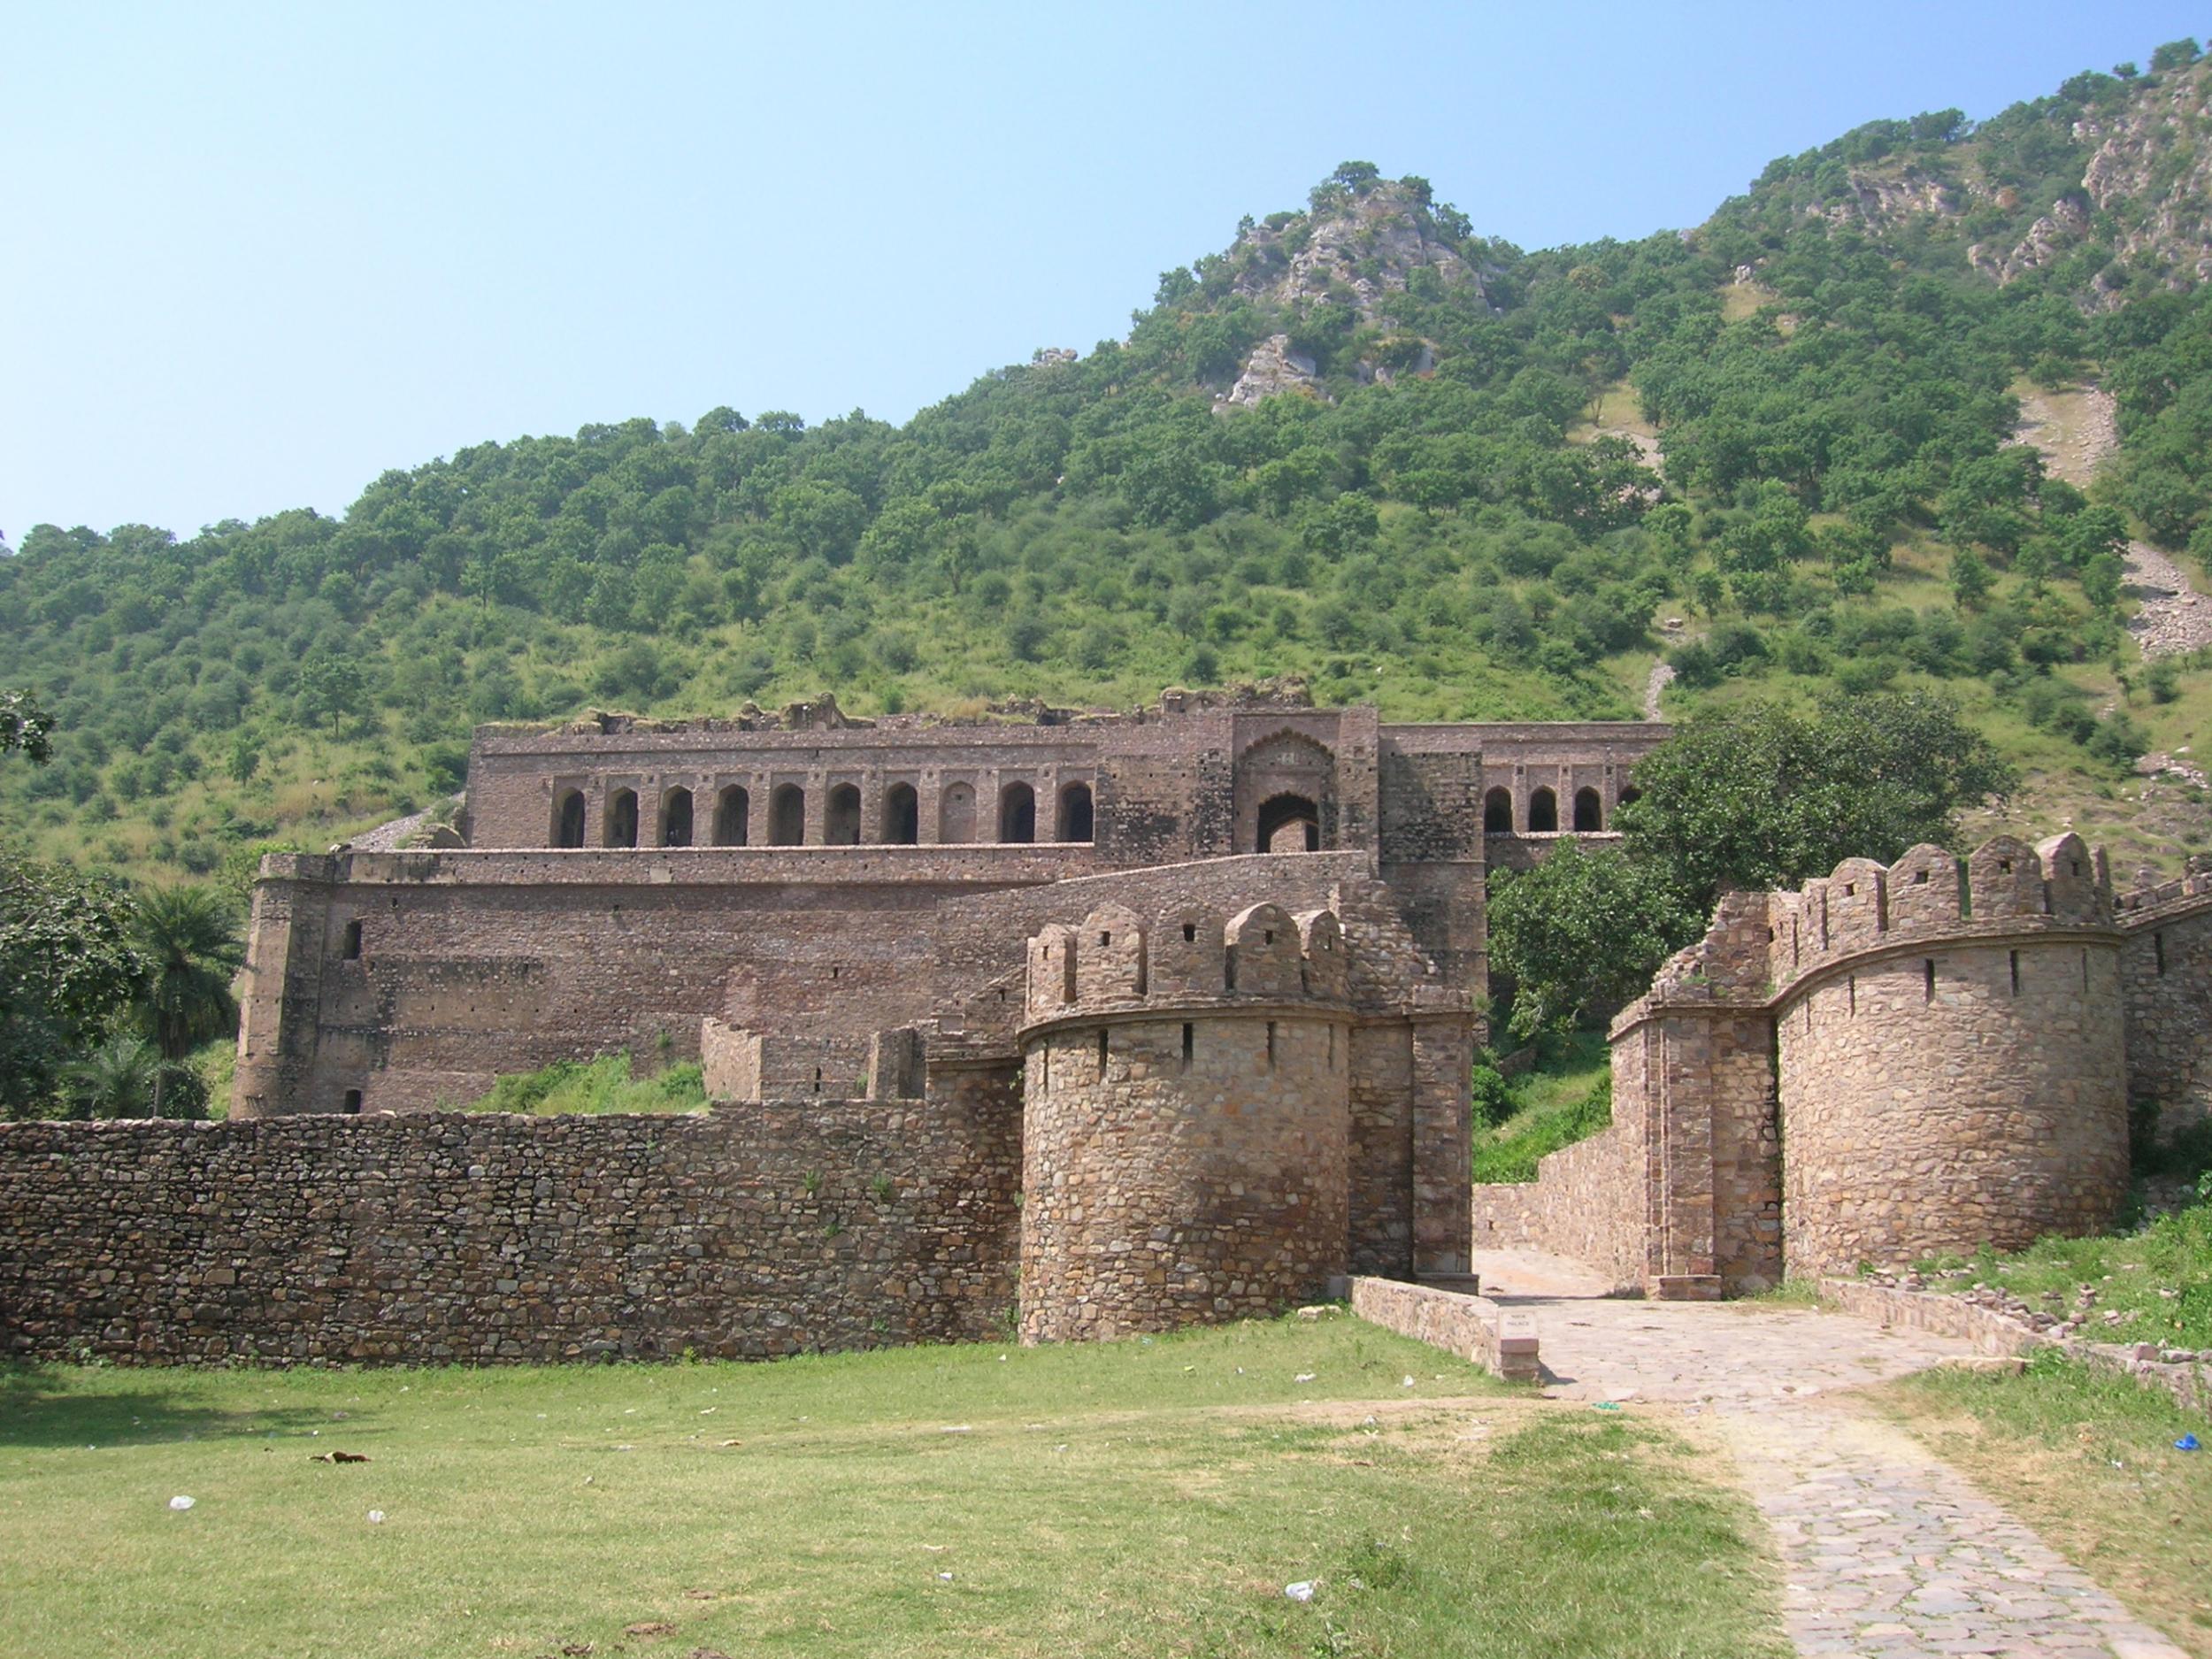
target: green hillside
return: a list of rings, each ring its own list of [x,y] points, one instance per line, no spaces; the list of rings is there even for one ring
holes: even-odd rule
[[[1244,222],[1228,250],[1164,275],[1125,339],[995,372],[905,424],[716,409],[688,426],[641,419],[480,446],[374,480],[340,518],[303,511],[201,531],[34,527],[0,566],[0,687],[28,685],[58,719],[52,764],[0,763],[0,841],[138,877],[242,871],[263,843],[321,844],[452,792],[477,720],[562,718],[595,704],[675,715],[833,692],[849,711],[977,710],[1002,697],[1130,704],[1162,687],[1297,672],[1322,700],[1370,700],[1397,718],[1634,717],[1663,656],[1679,671],[1665,705],[1916,684],[1947,690],[2030,779],[2011,818],[2036,832],[2068,821],[2153,863],[2212,842],[2200,760],[2212,732],[2212,670],[2202,650],[2147,663],[2126,626],[2129,540],[2172,550],[2201,586],[2212,533],[2212,286],[2208,66],[2178,42],[2145,75],[2089,75],[1976,127],[1952,111],[1870,126],[1768,170],[1696,231],[1530,253],[1480,235],[1425,183],[1347,163],[1298,211]],[[2116,399],[2117,452],[2079,489],[2012,442],[2024,394],[2062,411],[2095,386]],[[2180,768],[2147,785],[2132,767],[2150,749]]]

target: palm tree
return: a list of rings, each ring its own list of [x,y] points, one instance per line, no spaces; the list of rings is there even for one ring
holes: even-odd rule
[[[180,1064],[198,1044],[234,1031],[239,1012],[229,985],[244,956],[236,923],[225,901],[211,887],[182,886],[149,891],[139,904],[133,941],[149,964],[140,998],[142,1021],[163,1061]],[[160,1112],[161,1079],[157,1071],[152,1097],[156,1116]]]
[[[60,1080],[77,1113],[88,1118],[123,1118],[157,1115],[163,1064],[150,1043],[127,1033],[112,1034],[82,1058],[62,1068]]]

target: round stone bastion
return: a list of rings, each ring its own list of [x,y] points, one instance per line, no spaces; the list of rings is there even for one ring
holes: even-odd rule
[[[1263,902],[1228,918],[1202,906],[1173,907],[1148,921],[1118,905],[1095,910],[1079,926],[1048,926],[1030,941],[1022,1051],[1025,1071],[1020,1324],[1024,1341],[1108,1338],[1261,1314],[1321,1297],[1348,1263],[1350,1024],[1343,929],[1329,910],[1293,915]]]
[[[2002,837],[1962,863],[1939,848],[1916,848],[1893,866],[1854,860],[1777,911],[1775,1022],[1784,1168],[1783,1228],[1786,1271],[1804,1276],[1993,1248],[2016,1249],[2049,1233],[2089,1233],[2108,1226],[2125,1193],[2128,1172],[2126,1080],[2118,954],[2108,875],[2078,839],[2068,834],[2038,848]]]

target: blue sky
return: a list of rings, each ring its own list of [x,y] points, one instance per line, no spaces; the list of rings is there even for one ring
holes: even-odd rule
[[[373,476],[475,442],[642,415],[687,421],[715,405],[902,419],[995,365],[1120,334],[1164,270],[1227,244],[1240,215],[1289,207],[1343,158],[1425,176],[1481,230],[1532,247],[1694,224],[1764,165],[1870,119],[1956,105],[1976,118],[2212,24],[2212,11],[2176,3],[1682,6],[1638,5],[1135,4],[1115,6],[19,5],[0,26],[0,529],[14,545],[34,522],[197,526],[303,505],[339,512]]]

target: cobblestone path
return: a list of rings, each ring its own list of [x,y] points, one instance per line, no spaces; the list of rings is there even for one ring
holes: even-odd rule
[[[2005,1655],[2009,1659],[2187,1659],[2183,1651],[2130,1617],[2113,1597],[1901,1430],[1859,1412],[1842,1392],[1970,1352],[1965,1343],[1814,1310],[1608,1300],[1591,1294],[1596,1285],[1571,1263],[1522,1253],[1478,1253],[1485,1294],[1535,1314],[1551,1397],[1655,1406],[1694,1419],[1732,1453],[1747,1488],[1770,1525],[1786,1571],[1786,1624],[1798,1652],[1809,1656]]]

